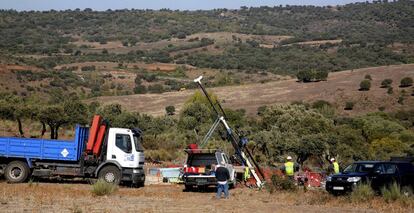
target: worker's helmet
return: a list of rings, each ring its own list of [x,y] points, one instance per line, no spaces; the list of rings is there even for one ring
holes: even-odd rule
[[[292,160],[292,157],[291,156],[287,156],[287,160]]]
[[[333,162],[335,161],[335,158],[331,158],[330,161]]]

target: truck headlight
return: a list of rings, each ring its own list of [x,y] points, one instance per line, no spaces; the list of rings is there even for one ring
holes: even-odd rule
[[[347,180],[347,182],[353,182],[353,183],[357,182],[361,180],[361,177],[349,177]]]
[[[326,179],[327,182],[331,182],[332,181],[332,177],[330,176],[329,175]]]

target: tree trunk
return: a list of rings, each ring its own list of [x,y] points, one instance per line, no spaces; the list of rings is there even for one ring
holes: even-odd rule
[[[58,131],[60,127],[60,125],[57,125],[55,131],[55,138],[53,139],[58,139]]]
[[[41,135],[41,137],[42,139],[46,131],[46,124],[43,122],[41,122],[42,126]]]
[[[54,128],[50,126],[50,130],[51,128],[50,133],[50,139],[54,139]]]
[[[17,120],[18,124],[18,128],[20,135],[20,137],[24,137],[24,132],[23,131],[21,119],[18,118]]]

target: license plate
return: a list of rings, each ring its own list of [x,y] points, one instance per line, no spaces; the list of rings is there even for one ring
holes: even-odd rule
[[[196,179],[196,182],[200,183],[204,183],[207,182],[207,179]]]
[[[340,187],[336,186],[337,187],[333,187],[333,190],[344,190],[344,187]]]

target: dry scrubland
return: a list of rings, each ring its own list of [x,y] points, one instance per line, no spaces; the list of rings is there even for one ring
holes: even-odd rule
[[[32,212],[124,212],[128,211],[137,212],[234,212],[358,212],[411,212],[414,207],[413,202],[403,203],[398,202],[386,203],[379,197],[365,203],[352,203],[348,197],[334,197],[322,191],[313,190],[306,193],[302,191],[294,192],[277,192],[270,194],[266,191],[259,191],[255,189],[239,188],[231,190],[231,199],[217,201],[214,197],[214,189],[207,192],[183,192],[183,185],[149,185],[139,189],[122,187],[111,195],[99,197],[92,194],[91,190],[92,186],[88,184],[70,183],[61,184],[53,183],[43,183],[9,184],[2,182],[0,186],[0,207],[2,212],[21,212],[25,211]]]
[[[259,106],[281,103],[288,103],[296,101],[312,102],[318,100],[325,100],[333,103],[339,113],[345,115],[354,115],[363,114],[378,110],[378,107],[385,107],[385,111],[391,111],[412,105],[414,102],[412,97],[408,97],[403,106],[397,103],[401,90],[405,89],[410,95],[412,88],[398,88],[400,81],[403,77],[414,77],[414,64],[408,64],[406,65],[396,65],[358,69],[332,73],[331,72],[327,81],[310,83],[298,83],[295,79],[265,83],[249,84],[237,86],[227,86],[209,89],[213,92],[223,101],[224,107],[233,108],[244,108],[249,115],[254,115]],[[155,115],[161,115],[165,114],[165,107],[171,105],[175,106],[178,112],[185,102],[194,92],[194,90],[188,90],[179,92],[170,92],[162,94],[151,94],[135,95],[112,97],[100,97],[90,100],[96,100],[104,104],[119,103],[128,110]],[[370,91],[358,91],[360,83],[368,73],[373,79]],[[391,78],[393,81],[394,95],[389,95],[386,88],[380,88],[382,79]],[[355,103],[354,110],[350,111],[343,110],[346,102],[351,101]]]

